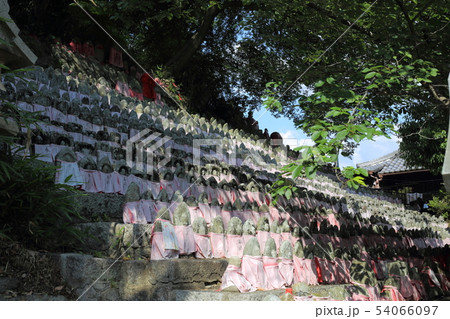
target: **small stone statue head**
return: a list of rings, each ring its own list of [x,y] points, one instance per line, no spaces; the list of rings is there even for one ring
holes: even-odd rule
[[[293,257],[293,253],[291,243],[288,241],[286,240],[282,242],[280,246],[280,257],[290,259],[294,258]]]
[[[178,205],[173,214],[173,219],[175,227],[176,226],[186,226],[191,224],[189,209],[186,203],[183,202]]]
[[[261,256],[260,246],[258,240],[255,238],[251,238],[246,244],[244,248],[244,255],[253,256]]]
[[[275,240],[273,238],[269,238],[266,242],[265,244],[264,251],[264,256],[271,257],[277,257],[277,253]]]
[[[228,225],[227,234],[234,235],[242,235],[243,231],[243,227],[242,222],[239,218],[235,217],[232,217]]]
[[[295,244],[294,248],[294,252],[296,256],[300,258],[304,258],[304,252],[303,247],[301,243],[302,242],[297,241]]]
[[[206,235],[208,233],[208,229],[207,224],[204,218],[200,217],[196,217],[194,220],[193,225],[193,231],[198,234],[202,235]]]
[[[256,228],[254,223],[251,219],[247,219],[244,224],[243,227],[243,234],[246,235],[256,235]]]
[[[267,217],[263,216],[259,218],[257,225],[257,230],[260,231],[268,231],[270,230],[269,221]]]
[[[217,216],[212,220],[211,227],[211,232],[221,234],[225,233],[224,232],[224,226],[223,221],[221,216]]]

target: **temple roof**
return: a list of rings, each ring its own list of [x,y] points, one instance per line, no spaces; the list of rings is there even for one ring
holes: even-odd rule
[[[369,171],[376,172],[380,174],[390,174],[394,173],[416,171],[425,169],[421,167],[410,167],[406,165],[404,160],[400,156],[399,150],[395,151],[390,153],[379,158],[369,161],[357,164],[356,166],[359,168],[363,168]]]

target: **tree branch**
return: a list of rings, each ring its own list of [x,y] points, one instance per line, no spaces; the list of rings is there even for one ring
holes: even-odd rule
[[[314,3],[308,2],[307,6],[319,12],[324,14],[330,18],[334,20],[338,21],[345,25],[349,26],[352,25],[352,22],[343,18],[341,18],[337,16],[330,11],[325,9]],[[355,25],[352,26],[352,29],[358,30],[360,32],[372,37],[373,33],[366,29],[355,24]]]
[[[428,87],[433,96],[436,99],[441,102],[446,106],[450,106],[450,99],[442,96],[439,96],[436,91],[433,85],[429,84]]]
[[[408,12],[407,12],[402,0],[396,0],[397,5],[399,6],[404,16],[410,30],[412,37],[413,35],[414,41],[416,41],[417,37],[415,29],[412,21],[409,16]]]
[[[429,6],[436,0],[431,0],[427,2],[424,6],[412,19],[412,21],[415,21]]]
[[[179,74],[185,67],[195,52],[199,49],[211,27],[217,15],[223,10],[216,5],[215,5],[208,8],[205,13],[203,21],[199,28],[197,32],[190,37],[181,50],[172,57],[167,64],[168,67],[171,68],[174,74]]]

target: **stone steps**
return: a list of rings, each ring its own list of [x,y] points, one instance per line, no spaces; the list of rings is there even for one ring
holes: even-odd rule
[[[227,260],[217,259],[211,259],[203,260],[187,258],[157,261],[141,260],[131,260],[127,261],[102,258],[98,258],[88,255],[70,253],[68,254],[53,254],[52,257],[54,269],[59,270],[63,279],[73,290],[76,296],[81,300],[175,300],[174,291],[179,290],[196,290],[210,288],[217,289],[223,274],[228,264]]]
[[[196,290],[175,290],[173,296],[174,294],[174,301],[258,301],[279,300],[279,296],[283,294],[286,290],[259,291],[244,293],[228,291]]]

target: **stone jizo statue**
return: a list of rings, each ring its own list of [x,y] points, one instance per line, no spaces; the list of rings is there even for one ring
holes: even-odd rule
[[[198,234],[203,235],[207,235],[208,231],[207,223],[206,222],[204,218],[200,217],[196,217],[194,220],[193,225],[193,231]]]
[[[271,257],[277,257],[277,253],[275,240],[273,238],[269,238],[266,242],[265,244],[264,251],[264,256]]]
[[[246,244],[244,248],[244,255],[253,256],[261,256],[260,250],[260,246],[258,240],[255,238],[251,238]]]
[[[191,224],[189,209],[186,203],[183,202],[178,205],[173,214],[173,222],[175,226],[187,226]]]
[[[234,235],[242,235],[243,231],[243,227],[242,222],[239,218],[235,217],[232,217],[229,222],[227,232],[227,234]]]

